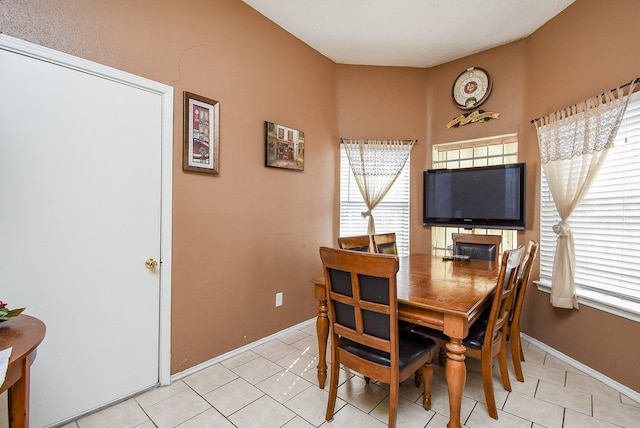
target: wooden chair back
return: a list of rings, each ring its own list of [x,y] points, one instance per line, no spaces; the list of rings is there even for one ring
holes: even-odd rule
[[[338,248],[342,249],[363,252],[370,252],[370,239],[369,235],[363,235],[359,236],[339,237],[338,240]]]
[[[503,254],[500,270],[492,305],[488,317],[487,328],[484,337],[483,349],[489,346],[497,340],[501,340],[501,337],[506,337],[508,323],[510,315],[517,282],[519,269],[524,252],[524,247],[519,247],[512,250],[507,250]]]
[[[518,381],[524,382],[524,378],[522,370],[521,361],[524,361],[524,356],[520,339],[520,319],[527,286],[530,280],[530,276],[539,248],[539,244],[534,241],[529,241],[519,271],[514,299],[510,316],[509,338],[511,345],[512,358],[516,375]]]
[[[396,276],[399,267],[398,258],[385,255],[360,254],[321,247],[320,253],[324,268],[330,322],[333,334],[387,353],[391,353],[397,339],[397,323],[391,321],[397,318]]]
[[[329,397],[326,416],[327,421],[332,419],[336,400],[340,365],[348,367],[364,375],[365,380],[372,378],[390,385],[389,426],[395,427],[400,383],[420,370],[425,383],[423,406],[430,409],[430,390],[432,374],[431,361],[435,345],[433,341],[414,335],[401,346],[398,329],[396,276],[399,266],[398,258],[392,255],[357,252],[331,248],[321,247],[320,252],[324,270],[331,336],[331,373]]]
[[[394,233],[386,233],[382,234],[375,234],[371,236],[373,247],[375,253],[386,254],[390,254],[397,255],[396,234]]]
[[[469,336],[462,342],[467,348],[467,356],[481,359],[483,384],[489,414],[493,419],[498,419],[496,404],[493,388],[493,378],[491,366],[493,357],[498,356],[501,376],[505,390],[512,391],[508,373],[506,347],[507,328],[517,281],[519,268],[524,251],[524,246],[512,250],[508,250],[503,253],[500,271],[492,304],[484,331],[478,328],[483,324],[474,325],[470,331]],[[479,345],[480,339],[482,339],[482,343],[479,349],[475,346]],[[484,323],[482,318],[475,323]],[[474,339],[478,340],[474,344]]]
[[[511,391],[507,365],[506,340],[507,326],[518,275],[518,271],[524,251],[524,246],[519,248],[505,251],[503,255],[494,295],[491,305],[470,328],[467,336],[462,343],[466,348],[465,357],[481,360],[483,385],[489,416],[498,420],[498,416],[493,387],[492,363],[493,357],[499,355],[499,365],[504,388]],[[433,338],[442,351],[450,340],[443,332],[420,326],[416,326],[411,330],[417,334]]]
[[[454,254],[457,255],[467,255],[474,259],[488,260],[498,262],[500,254],[500,245],[502,241],[502,236],[498,235],[485,235],[475,234],[456,233],[452,234]]]

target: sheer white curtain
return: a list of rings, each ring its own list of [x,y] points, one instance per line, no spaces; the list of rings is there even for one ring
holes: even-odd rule
[[[344,146],[352,172],[367,207],[367,211],[361,213],[364,219],[368,217],[368,234],[375,234],[375,223],[372,211],[385,196],[401,172],[408,158],[416,140],[375,140],[353,139],[340,139]]]
[[[628,103],[629,97],[624,95],[624,86],[629,86],[628,94],[633,92],[634,81],[631,83],[536,120],[542,167],[548,182],[555,205],[561,220],[553,229],[557,236],[556,247],[552,273],[551,304],[556,307],[570,309],[579,308],[575,289],[575,257],[574,240],[568,220],[571,214],[587,192],[592,182],[601,166],[616,135]]]

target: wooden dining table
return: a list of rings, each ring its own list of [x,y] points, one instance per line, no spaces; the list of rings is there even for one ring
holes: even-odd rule
[[[473,260],[448,260],[427,254],[415,254],[399,258],[399,270],[397,276],[398,318],[405,321],[443,331],[450,339],[447,345],[447,359],[445,371],[449,397],[450,413],[448,428],[461,428],[460,418],[462,397],[466,381],[465,347],[461,342],[467,335],[470,327],[478,318],[490,300],[496,285],[499,271],[499,264],[493,261]],[[324,388],[327,375],[326,353],[329,328],[328,311],[324,276],[310,280],[314,287],[314,295],[319,304],[316,325],[318,338],[319,358],[317,373],[320,388]]]

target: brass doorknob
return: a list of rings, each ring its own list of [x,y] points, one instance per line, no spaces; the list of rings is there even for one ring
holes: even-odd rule
[[[149,269],[154,269],[157,267],[158,263],[155,259],[151,258],[150,257],[147,261],[146,259],[145,266]]]

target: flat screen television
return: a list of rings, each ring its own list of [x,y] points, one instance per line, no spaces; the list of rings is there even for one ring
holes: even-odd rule
[[[525,163],[457,169],[431,169],[423,172],[423,225],[428,226],[442,226],[461,227],[469,229],[476,228],[525,230]]]

